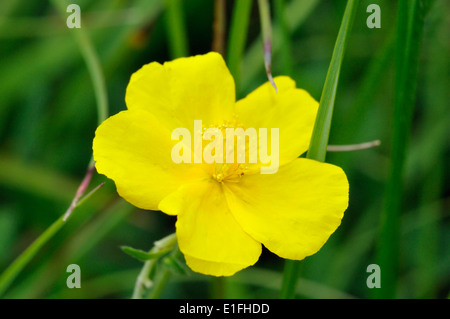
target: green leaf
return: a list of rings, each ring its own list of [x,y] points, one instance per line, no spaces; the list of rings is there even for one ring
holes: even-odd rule
[[[311,140],[309,149],[307,154],[307,158],[314,159],[320,161],[325,161],[326,154],[333,112],[336,96],[341,68],[347,43],[359,0],[348,0],[346,8],[334,49],[331,61],[321,96],[319,108]]]
[[[148,252],[130,247],[128,246],[121,246],[122,251],[124,252],[130,256],[141,261],[147,261],[157,259],[165,255],[173,249],[171,248],[163,249],[163,250],[156,252]]]

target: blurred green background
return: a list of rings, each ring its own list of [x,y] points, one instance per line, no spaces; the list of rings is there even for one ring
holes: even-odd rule
[[[92,82],[72,31],[66,27],[65,20],[69,13],[60,14],[49,1],[1,0],[0,5],[0,273],[46,229],[66,211],[84,175],[91,156],[92,141],[97,124],[96,101]],[[379,0],[361,0],[342,67],[329,144],[355,144],[379,139],[382,145],[373,149],[344,153],[328,153],[327,161],[343,167],[350,181],[350,204],[340,227],[320,251],[302,262],[297,297],[306,298],[370,298],[374,292],[366,286],[367,265],[375,263],[391,150],[394,96],[395,41],[397,1]],[[435,0],[426,17],[420,54],[418,83],[411,131],[406,156],[399,242],[399,270],[396,285],[396,298],[442,298],[448,296],[450,287],[449,154],[450,114],[449,110],[450,2],[443,0]],[[79,207],[67,224],[39,252],[17,277],[2,297],[9,298],[129,298],[142,264],[123,253],[119,246],[126,245],[146,250],[152,247],[154,241],[174,231],[175,218],[160,213],[138,210],[117,196],[113,182],[95,174],[88,190],[105,180],[107,184]],[[126,86],[132,73],[150,61],[165,62],[182,54],[193,55],[211,51],[213,39],[214,0],[181,0],[179,8],[173,0],[72,0],[81,6],[82,30],[89,36],[99,56],[106,81],[110,116],[126,108],[124,100]],[[281,1],[286,8],[273,7],[274,44],[272,70],[274,75],[287,74],[319,100],[346,2],[326,0]],[[257,264],[221,282],[225,297],[242,298],[275,298],[279,296],[284,260],[265,250]],[[237,95],[241,98],[267,80],[264,66],[257,1],[252,5],[247,28],[241,30],[247,37],[240,67],[241,73]],[[173,275],[161,297],[174,298],[205,298],[217,296],[217,283],[206,276],[190,273],[185,276]],[[368,29],[366,7],[373,3],[379,4],[382,11],[382,29]],[[68,289],[66,266],[76,263],[81,267],[82,289]],[[236,0],[226,2],[226,40],[229,35]]]

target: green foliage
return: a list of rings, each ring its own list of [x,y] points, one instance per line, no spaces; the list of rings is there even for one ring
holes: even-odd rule
[[[105,181],[104,186],[87,197],[65,224],[60,219],[70,204],[83,177],[91,157],[92,140],[98,122],[107,115],[104,105],[109,104],[109,115],[125,109],[124,94],[131,74],[144,64],[154,61],[163,62],[179,56],[201,54],[211,50],[214,0],[188,0],[78,1],[82,11],[82,30],[69,30],[65,24],[66,10],[57,11],[51,1],[2,0],[0,6],[0,291],[3,298],[129,298],[135,290],[136,279],[141,272],[154,286],[142,289],[140,297],[201,298],[220,296],[235,298],[278,298],[282,289],[284,296],[307,298],[368,298],[373,297],[424,298],[448,297],[450,284],[448,173],[449,137],[448,82],[450,45],[448,39],[450,3],[443,0],[420,0],[378,1],[382,11],[381,29],[369,29],[366,25],[368,1],[361,1],[355,13],[351,36],[338,32],[340,24],[350,22],[350,15],[345,15],[345,1],[294,0],[272,2],[272,75],[287,74],[322,103],[309,156],[341,166],[347,174],[350,184],[350,204],[341,226],[318,253],[301,261],[301,269],[295,263],[286,263],[286,271],[292,275],[283,278],[283,260],[265,251],[258,264],[220,282],[189,271],[177,247],[156,251],[141,251],[130,247],[151,247],[152,243],[174,231],[175,218],[156,212],[142,212],[118,197],[114,184],[102,176],[94,175],[86,194]],[[226,1],[226,60],[236,80],[238,99],[266,81],[257,1]],[[325,153],[326,144],[356,144],[381,139],[381,147],[350,153]],[[366,287],[366,266],[377,262],[381,265],[383,290],[375,291]],[[65,269],[72,262],[81,265],[83,289],[67,289]]]
[[[137,259],[141,261],[146,261],[150,260],[157,259],[165,255],[173,249],[168,249],[164,250],[154,253],[148,252],[130,247],[126,246],[122,246],[121,248],[123,252],[124,252],[130,256]]]

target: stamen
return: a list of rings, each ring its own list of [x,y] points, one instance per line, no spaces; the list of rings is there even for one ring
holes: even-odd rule
[[[213,163],[214,167],[213,171],[212,176],[217,182],[221,183],[225,181],[230,182],[237,183],[245,174],[249,167],[243,164],[239,163]],[[228,146],[226,143],[226,128],[241,128],[245,129],[238,119],[238,117],[235,113],[232,120],[226,120],[221,124],[215,125],[211,125],[208,127],[203,127],[203,132],[204,134],[207,128],[217,128],[222,131],[222,133],[224,140],[224,144],[222,145]],[[236,150],[234,146],[230,146],[225,150],[224,155],[225,155],[224,160],[232,155]],[[247,144],[244,148],[248,153]]]

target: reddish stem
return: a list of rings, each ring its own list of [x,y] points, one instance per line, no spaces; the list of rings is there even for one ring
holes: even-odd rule
[[[70,216],[73,211],[77,205],[81,197],[85,192],[92,178],[93,174],[95,170],[95,166],[93,164],[88,167],[86,174],[77,190],[77,191],[69,207],[65,213],[63,217],[63,221],[66,221]]]

